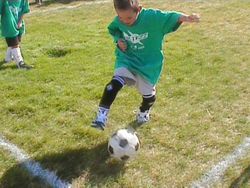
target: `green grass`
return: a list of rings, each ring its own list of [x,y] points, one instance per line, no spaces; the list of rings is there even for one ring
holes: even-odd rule
[[[111,3],[92,5],[83,5],[75,9],[62,9],[55,11],[53,8],[71,5],[52,3],[44,7],[32,7],[33,12],[25,18],[27,26],[27,34],[23,39],[22,46],[27,64],[35,65],[32,71],[21,71],[16,69],[14,64],[5,65],[0,68],[0,134],[25,151],[35,160],[41,163],[43,167],[56,172],[59,177],[72,183],[74,187],[188,187],[194,181],[198,179],[214,165],[241,143],[244,138],[250,135],[249,82],[249,44],[250,40],[249,19],[250,4],[247,0],[209,1],[167,1],[160,0],[155,1],[143,0],[143,6],[171,10],[176,10],[187,13],[197,12],[202,16],[201,24],[183,25],[177,32],[170,35],[164,44],[165,64],[162,76],[157,88],[157,101],[153,109],[151,122],[144,127],[137,129],[143,144],[136,159],[125,164],[115,163],[109,159],[106,149],[109,136],[116,130],[131,125],[135,116],[133,111],[137,109],[141,101],[140,95],[133,88],[124,88],[119,94],[111,110],[107,129],[102,134],[89,127],[94,117],[104,86],[112,77],[114,62],[114,45],[106,29],[115,14]],[[39,179],[30,177],[5,150],[0,150],[0,187],[45,187]],[[227,170],[223,180],[214,187],[229,187],[236,184],[240,187],[250,187],[249,168],[250,160],[249,155]],[[2,39],[0,49],[3,53],[6,47]],[[53,9],[54,11],[41,11]]]

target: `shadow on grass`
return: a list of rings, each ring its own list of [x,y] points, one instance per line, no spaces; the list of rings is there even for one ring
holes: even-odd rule
[[[134,120],[128,124],[127,128],[131,128],[135,130],[137,130],[139,128],[143,126],[146,126],[148,124],[146,123],[142,124],[144,123],[139,123],[135,120]]]
[[[4,63],[0,62],[0,71],[8,69],[17,69],[17,68],[16,64],[8,65],[6,65],[11,63]]]
[[[34,159],[35,161],[40,163],[44,169],[56,172],[56,175],[62,179],[71,183],[74,179],[79,178],[85,178],[80,182],[84,181],[85,184],[89,186],[99,186],[104,185],[106,181],[110,180],[115,181],[119,175],[123,173],[123,169],[124,163],[116,162],[110,160],[107,150],[107,141],[93,148],[83,148],[71,150],[64,151],[61,153],[50,154],[43,157]],[[0,181],[0,187],[9,188],[11,187],[16,188],[23,187],[27,188],[32,187],[47,187],[37,177],[33,177],[29,176],[28,172],[22,169],[22,164],[14,166],[5,173],[2,177]]]
[[[244,170],[238,178],[234,180],[232,184],[231,183],[230,188],[237,188],[241,187],[245,184],[250,180],[250,165],[245,169]]]

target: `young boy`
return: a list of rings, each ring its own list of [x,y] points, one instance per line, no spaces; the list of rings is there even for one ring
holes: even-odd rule
[[[126,85],[134,85],[138,90],[142,96],[142,102],[136,117],[137,122],[141,124],[149,121],[149,112],[156,99],[156,86],[162,70],[163,62],[162,44],[165,35],[175,31],[184,22],[199,22],[199,16],[195,14],[187,15],[176,12],[164,12],[159,10],[149,9],[143,9],[139,4],[138,0],[114,0],[114,5],[117,15],[110,25],[108,27],[109,32],[113,37],[117,45],[116,52],[116,59],[114,75],[110,82],[105,87],[100,103],[96,119],[93,121],[92,126],[98,129],[104,130],[107,120],[108,113],[111,106],[121,88]]]
[[[22,69],[30,69],[31,67],[25,64],[21,53],[20,44],[22,35],[25,33],[25,25],[23,19],[24,14],[28,13],[30,10],[29,5],[29,1],[27,0],[0,0],[0,13],[1,23],[0,27],[1,31],[0,33],[5,39],[8,46],[5,59],[4,61],[7,62],[14,60],[17,66],[17,68]]]

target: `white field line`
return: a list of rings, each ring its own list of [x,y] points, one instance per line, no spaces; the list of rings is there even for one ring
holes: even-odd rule
[[[208,188],[212,186],[212,184],[213,184],[219,181],[222,177],[227,169],[235,163],[236,163],[236,161],[242,158],[248,153],[250,152],[250,137],[248,137],[244,139],[243,143],[238,146],[232,153],[228,155],[221,161],[210,170],[210,171],[203,175],[201,179],[193,183],[192,183],[191,187],[194,188]]]
[[[0,137],[0,147],[4,148],[4,149],[9,151],[13,157],[15,157],[17,161],[21,163],[23,167],[25,167],[32,176],[41,178],[41,179],[54,188],[70,188],[71,186],[70,184],[62,180],[58,177],[56,175],[53,171],[48,171],[50,170],[43,169],[39,163],[32,160],[30,158],[25,152],[20,149],[15,145],[9,142],[1,136]]]
[[[53,8],[39,9],[39,8],[30,12],[30,13],[25,16],[31,15],[37,13],[47,13],[54,12],[62,10],[72,9],[76,9],[81,7],[85,5],[102,4],[109,3],[113,2],[110,0],[100,0],[96,1],[87,1],[86,3],[86,1],[79,3],[75,5],[67,6],[65,5]]]

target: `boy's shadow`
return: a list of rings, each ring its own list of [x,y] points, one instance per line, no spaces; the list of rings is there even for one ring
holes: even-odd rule
[[[5,63],[3,61],[0,61],[0,72],[1,70],[6,70],[6,69],[17,69],[17,66],[15,64],[12,64],[12,65],[7,65],[7,63]],[[8,64],[9,64],[9,63]]]
[[[61,179],[70,183],[75,179],[79,178],[87,185],[91,185],[96,186],[105,184],[106,181],[110,181],[110,179],[115,179],[124,172],[123,165],[124,167],[124,163],[111,160],[107,151],[107,141],[93,148],[82,148],[64,151],[60,153],[56,153],[47,155],[40,158],[33,159],[37,162],[40,163],[44,170],[45,169],[55,172],[57,176]],[[14,166],[7,171],[2,176],[0,183],[0,187],[8,188],[11,187],[46,187],[39,178],[29,176],[27,171],[23,170],[22,164]]]

